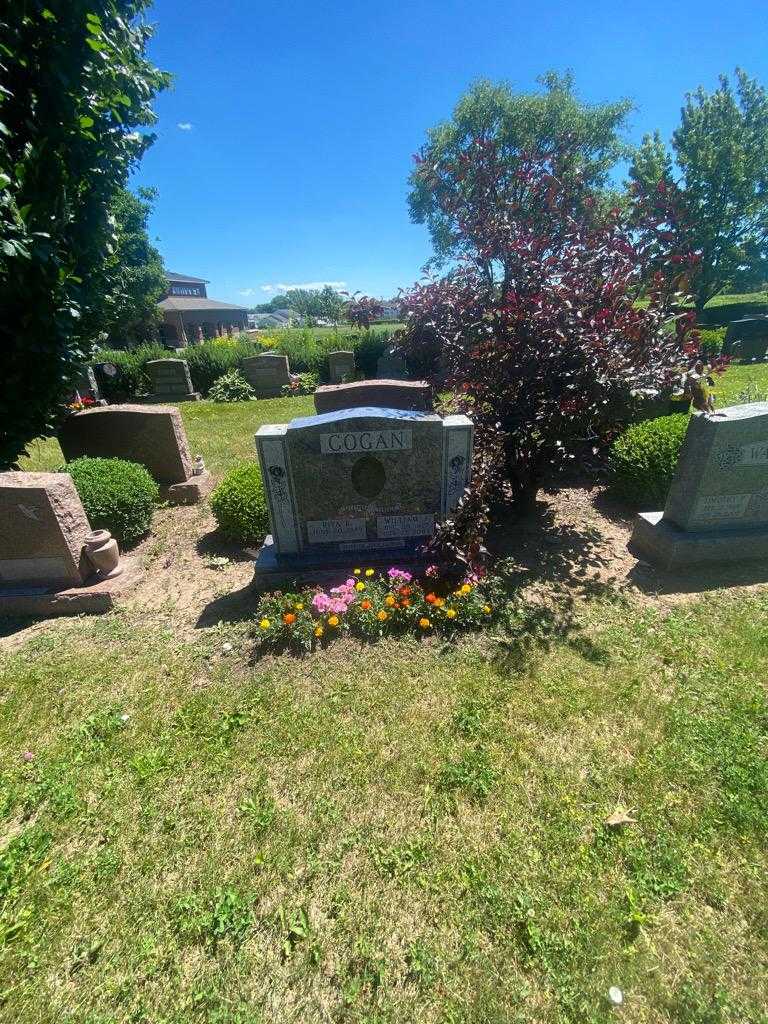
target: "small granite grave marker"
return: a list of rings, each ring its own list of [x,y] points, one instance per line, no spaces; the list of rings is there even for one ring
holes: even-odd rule
[[[243,375],[254,390],[257,398],[278,397],[282,395],[282,387],[291,383],[288,359],[284,354],[276,353],[265,353],[260,355],[244,358],[241,363],[241,370]]]
[[[768,558],[768,403],[763,402],[729,407],[713,414],[697,413],[691,417],[664,511],[641,514],[637,517],[629,549],[671,571],[707,563]]]
[[[74,402],[78,399],[90,399],[94,402],[98,403],[102,401],[101,394],[94,370],[89,364],[81,368],[78,378],[75,382],[72,394],[70,400]]]
[[[385,355],[378,358],[376,376],[378,379],[397,380],[407,380],[407,367],[404,359],[395,355]]]
[[[357,552],[367,552],[367,559],[400,564],[415,557],[417,548],[433,533],[437,522],[455,507],[470,479],[474,427],[465,416],[440,417],[432,413],[380,408],[356,408],[294,420],[288,425],[264,425],[255,437],[268,500],[272,533],[261,550],[256,568],[257,578],[280,571],[303,571],[350,564]]]
[[[350,351],[335,351],[329,353],[328,357],[329,369],[329,379],[331,384],[342,384],[352,380],[356,369],[354,352]]]
[[[212,485],[209,473],[196,473],[179,410],[174,407],[132,405],[128,404],[88,410],[68,417],[58,435],[63,454],[67,462],[82,456],[124,459],[144,465],[157,482],[167,490],[168,499],[175,504],[195,503]]]
[[[336,385],[325,385],[315,389],[314,402],[317,414],[358,407],[378,407],[419,411],[428,411],[432,409],[432,391],[430,385],[423,381],[410,381],[380,380],[376,379]]]
[[[146,365],[152,384],[152,394],[148,401],[161,403],[190,401],[200,401],[201,395],[193,390],[188,364],[185,360],[177,359],[160,359],[148,361]]]

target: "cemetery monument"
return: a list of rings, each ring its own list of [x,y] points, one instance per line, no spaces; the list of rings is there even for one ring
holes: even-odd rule
[[[260,355],[244,358],[241,363],[241,370],[242,374],[254,390],[257,398],[268,398],[281,396],[283,387],[291,384],[291,379],[288,360],[287,356],[279,353],[265,353]]]
[[[674,477],[663,512],[643,513],[637,516],[629,548],[632,553],[672,572],[708,564],[768,558],[768,402],[730,406],[715,413],[697,413],[691,416]]]
[[[278,580],[300,577],[315,580],[337,573],[364,557],[367,564],[420,565],[419,548],[433,533],[438,522],[454,509],[470,480],[473,445],[473,424],[463,414],[442,418],[433,413],[373,407],[359,407],[297,419],[288,424],[262,426],[255,439],[268,501],[272,532],[258,554],[255,581],[258,587],[272,587]]]
[[[352,380],[354,377],[356,369],[354,352],[350,351],[335,351],[329,353],[328,357],[329,371],[329,379],[331,384],[342,384]]]
[[[199,401],[201,397],[200,393],[193,390],[188,364],[185,360],[177,359],[160,359],[148,361],[146,367],[151,379],[152,394],[145,400],[152,403],[172,403],[191,401]]]

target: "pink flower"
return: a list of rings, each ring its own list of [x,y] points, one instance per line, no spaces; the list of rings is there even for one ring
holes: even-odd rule
[[[413,577],[409,572],[395,568],[390,568],[387,574],[390,579],[394,581],[410,582]]]
[[[31,762],[34,758],[34,752],[27,750],[29,751],[24,751],[22,755],[22,759],[27,762]]]
[[[439,575],[439,567],[435,564],[430,564],[425,570],[425,575],[431,578],[437,578]]]
[[[327,612],[331,604],[331,600],[328,595],[322,592],[318,592],[312,600],[312,606],[318,613],[323,614]]]

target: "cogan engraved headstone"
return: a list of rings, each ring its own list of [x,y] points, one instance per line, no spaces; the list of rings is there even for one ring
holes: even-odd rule
[[[768,557],[768,403],[762,402],[729,407],[712,414],[697,413],[691,417],[673,480],[663,512],[645,513],[638,516],[630,545],[631,550],[669,569],[679,569],[708,562],[739,561]]]
[[[293,420],[289,425],[266,425],[256,434],[256,444],[269,504],[272,533],[259,558],[298,568],[349,564],[357,551],[399,560],[413,556],[417,548],[434,532],[437,523],[455,507],[468,484],[471,470],[474,427],[466,416],[440,417],[431,413],[393,409],[361,407]]]

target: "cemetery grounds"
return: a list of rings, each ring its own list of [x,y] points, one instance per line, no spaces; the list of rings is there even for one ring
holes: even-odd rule
[[[295,1021],[406,1022],[756,1022],[768,1020],[768,859],[766,855],[768,591],[746,572],[668,581],[625,553],[632,517],[601,493],[575,486],[545,493],[530,518],[508,524],[495,541],[520,592],[503,624],[455,643],[395,639],[368,647],[345,641],[309,658],[252,658],[252,562],[217,539],[206,506],[159,510],[152,533],[133,553],[146,572],[119,610],[106,616],[0,627],[2,798],[0,849],[0,1018],[22,1024],[48,1021],[254,1024]],[[180,407],[191,443],[216,475],[252,455],[257,426],[312,413],[311,397],[235,405],[190,404]],[[768,390],[766,367],[733,367],[716,391],[724,406],[751,380]],[[35,445],[27,469],[54,469],[62,462],[54,442]]]

